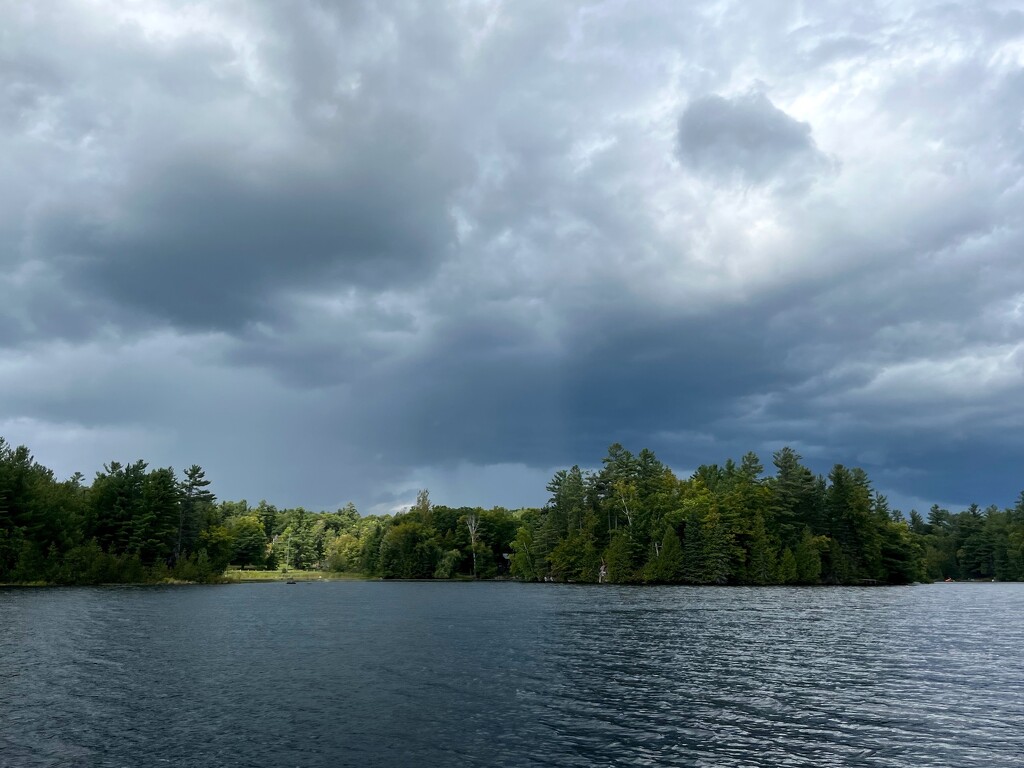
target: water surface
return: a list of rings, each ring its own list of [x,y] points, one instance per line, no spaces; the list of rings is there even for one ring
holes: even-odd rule
[[[963,584],[892,588],[632,588],[494,583],[313,582],[191,587],[133,587],[0,590],[0,766],[386,766],[673,765],[696,766],[1019,766],[1024,764],[1024,585]]]

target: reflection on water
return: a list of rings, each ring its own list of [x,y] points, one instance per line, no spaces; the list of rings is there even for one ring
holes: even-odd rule
[[[1024,650],[1024,585],[931,585],[909,588],[628,588],[555,585],[327,582],[182,588],[0,589],[0,766],[372,766],[404,765],[973,766],[1020,766],[1024,755]]]

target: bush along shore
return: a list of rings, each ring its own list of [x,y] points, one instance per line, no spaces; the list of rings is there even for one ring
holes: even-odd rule
[[[679,478],[648,449],[634,454],[615,443],[594,472],[575,467],[557,472],[547,486],[549,501],[543,508],[506,509],[433,505],[426,490],[408,510],[392,515],[360,515],[352,503],[331,513],[215,499],[202,467],[192,464],[180,476],[171,468],[150,468],[145,461],[107,463],[88,483],[81,473],[60,481],[23,446],[14,447],[0,437],[0,584],[197,583],[321,578],[450,579],[455,578],[650,584],[904,584],[927,579],[1024,581],[1024,492],[1012,508],[970,506],[956,513],[933,505],[926,516],[893,510],[861,469],[835,465],[826,477],[812,473],[793,450],[784,447],[772,456],[774,473],[768,476],[756,454],[702,467],[685,479]]]

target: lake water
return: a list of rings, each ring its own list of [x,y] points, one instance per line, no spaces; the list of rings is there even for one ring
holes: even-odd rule
[[[1021,766],[1024,758],[1024,584],[946,584],[901,588],[634,588],[478,583],[317,582],[191,587],[32,589],[0,589],[0,766],[394,766],[667,765],[706,766]]]

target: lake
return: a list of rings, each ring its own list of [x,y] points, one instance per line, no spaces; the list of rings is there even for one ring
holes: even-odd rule
[[[654,765],[711,766],[1021,766],[1024,755],[1024,584],[942,584],[900,588],[631,588],[509,583],[317,582],[185,587],[131,587],[0,590],[0,766],[409,766]]]

